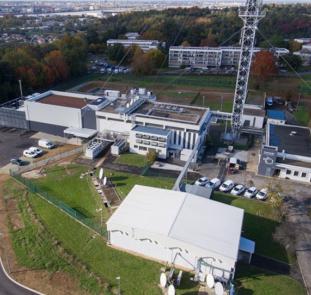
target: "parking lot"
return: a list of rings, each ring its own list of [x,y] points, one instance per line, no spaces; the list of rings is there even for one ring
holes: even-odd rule
[[[12,128],[1,127],[0,130],[0,167],[7,165],[12,158],[19,158],[22,154],[24,149],[29,148],[29,147],[37,144],[37,140],[30,137],[35,133],[30,131]]]

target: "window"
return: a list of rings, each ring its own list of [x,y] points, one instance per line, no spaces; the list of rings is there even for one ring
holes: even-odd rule
[[[142,138],[142,135],[138,133],[136,133],[136,138]]]
[[[304,172],[303,172],[301,176],[301,177],[305,178],[307,174]]]
[[[143,135],[143,137],[142,135],[143,139],[149,139],[151,137],[148,135]]]
[[[134,148],[138,148],[138,145],[134,145]]]
[[[158,140],[161,142],[166,142],[166,138],[159,137]]]
[[[139,145],[139,150],[146,151],[148,149],[146,147],[140,146]]]
[[[138,139],[137,138],[136,143],[142,143],[142,140]]]
[[[157,141],[158,139],[159,138],[155,136],[151,136],[151,140],[153,140]]]
[[[298,176],[299,174],[299,172],[298,171],[294,171],[294,176]]]
[[[289,175],[291,174],[291,170],[286,170],[286,174]]]
[[[143,141],[143,144],[146,145],[150,145],[150,142],[148,141]]]

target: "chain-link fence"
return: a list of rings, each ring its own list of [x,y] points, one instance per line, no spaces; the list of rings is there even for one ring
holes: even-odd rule
[[[71,217],[102,236],[106,238],[107,236],[107,230],[98,223],[92,219],[85,217],[83,214],[67,205],[50,194],[42,190],[35,184],[32,181],[12,172],[11,176],[15,178],[18,181],[23,184],[27,187],[29,191],[36,194],[51,204],[55,206]]]

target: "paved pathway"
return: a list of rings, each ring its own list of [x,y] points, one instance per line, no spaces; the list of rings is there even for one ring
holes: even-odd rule
[[[0,295],[36,295],[41,293],[39,293],[33,292],[22,287],[10,280],[4,270],[3,267],[2,263],[0,261]]]

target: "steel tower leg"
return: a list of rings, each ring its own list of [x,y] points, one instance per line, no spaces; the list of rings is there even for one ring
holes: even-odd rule
[[[252,59],[256,32],[259,20],[264,17],[264,13],[262,13],[262,0],[247,0],[245,6],[241,8],[240,7],[239,16],[243,21],[244,25],[241,34],[241,50],[236,83],[233,106],[231,128],[232,126],[232,139],[233,141],[237,139],[239,135],[239,131],[241,127],[242,123],[242,118],[244,106],[247,97],[248,91],[248,83]]]

